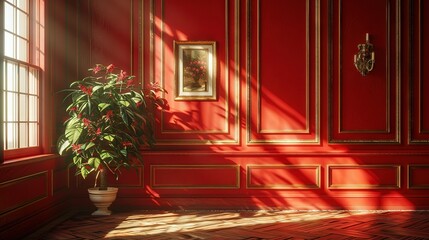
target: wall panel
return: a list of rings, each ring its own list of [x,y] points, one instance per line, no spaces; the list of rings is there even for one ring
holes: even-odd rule
[[[247,165],[247,188],[252,189],[313,189],[320,188],[320,184],[321,170],[320,166],[314,165],[266,165]]]
[[[151,165],[151,187],[154,189],[160,188],[181,189],[230,189],[239,188],[240,183],[239,170],[238,166],[230,165]]]
[[[248,135],[247,140],[249,144],[280,144],[317,143],[319,139],[318,121],[319,87],[318,57],[319,53],[319,31],[317,23],[319,14],[319,1],[299,1],[295,0],[281,1],[248,1],[248,23],[250,40],[248,44],[249,60],[248,97],[250,102],[247,110],[248,120]]]
[[[408,166],[408,171],[407,175],[408,179],[407,180],[409,189],[429,189],[429,180],[427,176],[429,176],[429,165],[425,164],[412,164]]]
[[[0,194],[2,197],[0,198],[1,202],[0,215],[8,211],[14,210],[34,203],[48,197],[49,193],[48,188],[48,174],[49,173],[45,172],[38,173],[22,177],[3,182],[0,183]]]
[[[124,189],[133,189],[140,188],[144,187],[144,166],[135,166],[135,168],[123,169],[119,172],[118,176],[115,176],[109,172],[107,172],[106,176],[109,186],[118,187]],[[79,175],[75,176],[76,180],[76,187],[81,189],[85,189],[89,188],[94,187],[95,182],[95,178],[94,174],[84,179]],[[74,174],[71,175],[74,176]],[[96,183],[99,184],[99,182]]]
[[[214,0],[203,1],[193,0],[176,1],[170,0],[157,0],[152,2],[150,14],[154,16],[149,34],[153,37],[149,45],[151,67],[150,69],[152,81],[161,83],[169,93],[165,95],[169,102],[171,111],[162,113],[160,127],[157,132],[160,145],[187,145],[238,144],[238,123],[239,119],[238,102],[239,83],[237,74],[238,64],[238,38],[235,33],[238,23],[237,0],[218,1]],[[178,60],[174,58],[174,41],[214,41],[216,45],[216,83],[217,93],[216,100],[199,100],[195,99],[185,100],[177,100],[175,95],[177,84],[176,64]]]
[[[400,96],[399,54],[400,18],[399,4],[392,0],[339,0],[333,2],[332,22],[332,37],[330,41],[332,48],[332,70],[330,96],[330,131],[329,141],[335,143],[400,143],[400,120],[399,116]],[[373,71],[366,76],[362,76],[355,68],[352,57],[357,53],[357,45],[365,42],[366,33],[369,34],[370,42],[374,45],[375,57],[375,63]]]
[[[123,69],[131,74],[135,74],[133,71],[133,63],[134,55],[139,54],[133,50],[133,31],[135,22],[133,20],[133,1],[131,0],[120,1],[112,0],[93,0],[88,2],[88,6],[90,10],[89,26],[89,55],[90,65],[86,67],[89,68],[96,64],[103,64],[107,66],[112,63],[119,68]]]
[[[401,187],[401,181],[400,166],[398,165],[329,165],[327,171],[327,186],[331,189],[397,189]]]
[[[429,20],[428,11],[429,13],[429,4],[425,1],[419,0],[413,2],[414,9],[412,9],[414,18],[412,24],[413,33],[411,37],[413,43],[412,48],[413,50],[411,54],[412,62],[411,95],[410,118],[410,133],[409,142],[414,143],[429,143],[429,95],[427,94],[429,91],[429,68],[427,68],[428,62],[426,58],[429,54],[429,48],[426,43],[429,41],[429,24],[427,24]]]

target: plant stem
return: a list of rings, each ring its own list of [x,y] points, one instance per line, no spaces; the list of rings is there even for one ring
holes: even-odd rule
[[[100,169],[100,185],[99,190],[107,190],[107,184],[106,173],[104,168]]]

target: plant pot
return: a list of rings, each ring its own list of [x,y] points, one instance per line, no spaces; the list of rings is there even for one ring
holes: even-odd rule
[[[90,199],[97,208],[97,210],[96,211],[91,214],[93,215],[99,215],[97,216],[109,215],[112,213],[111,212],[108,208],[116,198],[118,188],[110,187],[109,186],[107,190],[99,190],[99,188],[89,188],[88,190]]]

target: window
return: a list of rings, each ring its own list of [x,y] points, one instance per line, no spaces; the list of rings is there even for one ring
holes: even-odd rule
[[[4,0],[4,52],[2,85],[3,107],[3,145],[4,155],[5,159],[40,153],[40,108],[41,98],[40,91],[44,62],[44,33],[43,0]]]

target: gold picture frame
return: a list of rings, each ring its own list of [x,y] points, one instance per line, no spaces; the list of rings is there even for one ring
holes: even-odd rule
[[[213,41],[174,41],[175,62],[176,94],[175,100],[216,100],[217,96],[216,91],[216,43]]]

